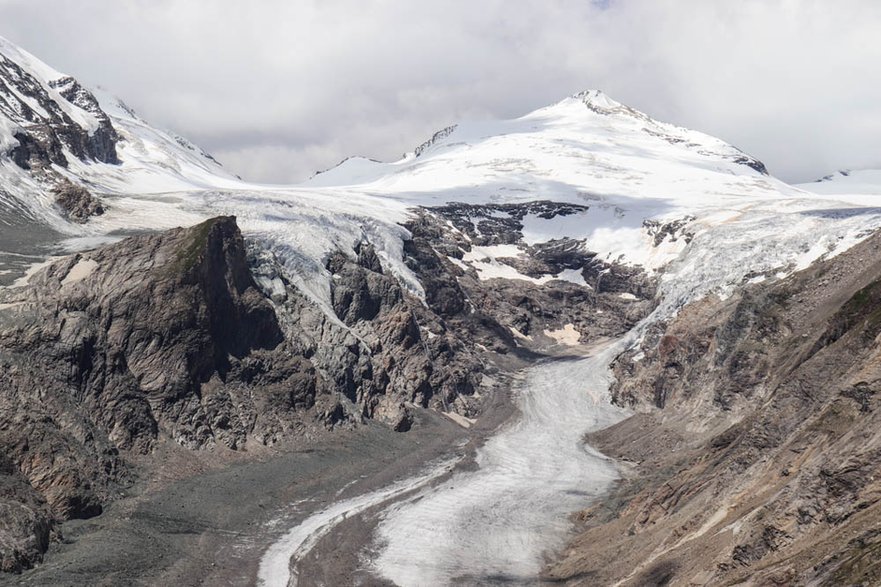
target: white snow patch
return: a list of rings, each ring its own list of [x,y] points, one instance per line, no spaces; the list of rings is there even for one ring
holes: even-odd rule
[[[468,418],[457,413],[453,412],[443,412],[443,414],[462,427],[467,429],[471,427],[476,421],[475,419]]]
[[[28,285],[30,281],[38,272],[52,264],[59,257],[51,257],[41,262],[35,263],[28,267],[24,274],[13,282],[10,287],[23,287]]]
[[[503,262],[505,258],[517,258],[524,254],[516,245],[511,245],[473,246],[471,250],[463,255],[463,261],[469,264],[477,270],[479,279],[483,280],[496,279],[502,279],[521,280],[539,284],[545,283],[553,279],[553,276],[548,275],[537,278],[520,273],[516,268]]]
[[[545,335],[555,340],[560,344],[571,346],[578,346],[581,334],[578,330],[576,330],[573,324],[569,323],[562,328],[557,330],[544,330]]]
[[[19,144],[18,140],[13,135],[20,130],[19,126],[4,117],[0,117],[0,153],[7,153]]]
[[[524,340],[531,341],[533,340],[532,335],[525,335],[517,329],[513,327],[509,327],[510,332],[515,336],[513,337]]]
[[[69,271],[61,282],[61,287],[81,281],[91,275],[100,265],[93,259],[80,259]]]
[[[519,257],[524,253],[515,245],[507,244],[502,245],[480,246],[472,246],[471,250],[467,252],[463,255],[463,260],[467,262],[484,261],[491,261],[500,258],[515,258]]]
[[[543,284],[553,279],[553,276],[543,276],[539,278],[532,277],[521,273],[515,268],[502,262],[495,260],[487,262],[472,262],[472,266],[477,270],[479,279],[483,281],[493,279],[502,279],[528,281],[537,284]]]
[[[578,285],[586,287],[589,289],[593,289],[584,279],[583,274],[581,269],[566,269],[554,276],[553,279],[569,282]]]
[[[469,269],[468,265],[461,260],[451,256],[447,256],[447,259],[452,263],[464,271],[466,271]]]

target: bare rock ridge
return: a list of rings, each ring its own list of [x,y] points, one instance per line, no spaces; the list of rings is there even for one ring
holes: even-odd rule
[[[86,189],[67,180],[63,180],[58,183],[54,189],[55,201],[62,212],[69,220],[78,223],[86,223],[91,217],[102,215],[105,211],[103,204]]]
[[[585,526],[563,560],[550,568],[553,576],[580,584],[605,584],[623,580],[626,585],[760,584],[765,585],[877,585],[881,579],[878,526],[881,504],[881,447],[878,394],[881,377],[881,284],[881,235],[876,234],[847,252],[780,281],[747,285],[736,296],[724,301],[711,297],[689,305],[670,323],[656,326],[641,345],[616,359],[615,401],[638,408],[638,415],[596,435],[592,441],[609,454],[636,464],[635,469],[607,502],[582,514]],[[605,563],[613,555],[619,563],[612,567]]]
[[[113,163],[119,163],[116,148],[118,136],[109,118],[100,108],[94,96],[68,76],[55,81],[50,88],[45,87],[33,76],[6,56],[0,55],[0,113],[20,128],[14,135],[18,143],[8,155],[22,169],[48,168],[52,163],[67,168],[68,162],[64,148],[79,159]],[[49,93],[56,90],[63,99],[89,113],[95,121],[94,128],[86,128],[71,117]],[[39,105],[38,112],[31,104]]]
[[[113,484],[126,481],[118,451],[149,452],[161,431],[183,444],[197,448],[218,441],[234,446],[245,436],[243,419],[230,403],[230,393],[246,393],[248,379],[259,377],[261,369],[247,366],[271,355],[283,339],[271,305],[258,293],[247,269],[243,242],[232,218],[220,218],[189,229],[130,239],[89,254],[66,258],[36,275],[25,289],[8,290],[0,320],[1,399],[0,446],[9,462],[3,468],[16,495],[40,507],[28,508],[13,523],[34,533],[22,547],[3,548],[3,570],[14,570],[28,564],[46,546],[47,534],[57,520],[99,514]],[[280,371],[297,380],[303,374],[293,358]]]

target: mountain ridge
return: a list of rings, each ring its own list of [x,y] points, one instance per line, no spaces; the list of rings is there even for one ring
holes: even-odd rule
[[[0,223],[24,228],[0,233],[0,275],[20,278],[0,291],[1,418],[0,507],[17,513],[14,520],[0,520],[0,565],[16,572],[39,563],[67,519],[97,516],[141,475],[166,480],[197,451],[246,460],[250,451],[270,459],[275,445],[301,449],[333,430],[407,431],[439,418],[477,445],[487,438],[469,432],[501,405],[518,373],[544,359],[589,354],[598,341],[616,340],[588,366],[598,382],[613,368],[623,381],[609,389],[592,389],[596,402],[614,402],[698,430],[708,414],[733,428],[710,441],[714,451],[739,432],[737,417],[771,418],[751,384],[764,345],[783,355],[806,344],[782,318],[797,322],[797,312],[779,300],[834,291],[823,271],[861,270],[859,253],[876,244],[881,212],[868,195],[817,195],[775,179],[757,159],[712,136],[658,121],[591,89],[511,120],[460,123],[443,129],[397,162],[382,163],[354,157],[296,187],[252,184],[230,175],[205,152],[174,134],[154,129],[116,98],[84,87],[3,40],[0,44]],[[756,565],[785,546],[780,522],[771,530],[749,526],[750,537],[719,553],[723,564]],[[876,326],[866,293],[828,321],[852,342]],[[643,470],[635,492],[649,503],[646,520],[675,525],[650,506],[670,511],[664,478]],[[551,574],[578,582],[591,576],[583,538]],[[741,387],[716,394],[681,382],[717,377]],[[41,567],[26,580],[65,583],[67,571]],[[641,431],[648,446],[672,446],[661,427]],[[870,406],[873,380],[848,392],[860,406]],[[677,576],[675,566],[646,569],[636,580]],[[687,501],[693,486],[684,484],[682,499],[712,523],[719,522],[701,503]],[[618,528],[617,510],[584,534]],[[755,450],[735,454],[735,465],[757,466]],[[688,473],[698,488],[708,482],[698,465]],[[23,233],[36,233],[43,241],[25,250]],[[831,335],[817,339],[823,353],[837,342]],[[768,439],[760,434],[743,440],[751,449]],[[712,320],[688,321],[709,306]],[[126,568],[114,568],[116,580],[133,579]],[[159,453],[174,455],[171,464],[152,460]],[[717,564],[706,577],[730,576]],[[667,467],[677,464],[676,456],[656,461]],[[627,531],[613,535],[627,547]],[[135,521],[113,518],[123,529]],[[549,426],[548,443],[560,440]]]

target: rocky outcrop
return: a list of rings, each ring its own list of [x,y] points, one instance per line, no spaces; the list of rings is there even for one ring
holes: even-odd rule
[[[102,111],[93,95],[78,84],[73,78],[66,77],[53,81],[48,88],[16,63],[0,54],[0,113],[20,129],[13,134],[18,143],[8,155],[22,169],[45,169],[54,164],[66,168],[69,163],[65,154],[65,149],[80,160],[119,163],[116,146],[119,138],[108,116]],[[87,126],[75,120],[63,104],[64,100],[82,111],[94,121]]]
[[[66,218],[76,223],[85,223],[93,216],[102,215],[105,211],[104,207],[99,200],[83,187],[68,181],[61,181],[54,189],[56,203]]]
[[[584,529],[564,559],[553,567],[555,577],[591,577],[584,585],[621,581],[631,585],[789,584],[874,585],[881,579],[876,528],[881,521],[881,422],[877,419],[881,364],[881,285],[881,235],[875,235],[846,253],[781,281],[747,285],[731,299],[706,298],[685,308],[675,319],[648,332],[642,345],[623,354],[614,365],[618,381],[613,390],[617,401],[638,408],[639,414],[593,438],[603,451],[637,464],[611,499],[584,514]],[[617,565],[604,564],[613,555]]]
[[[512,347],[541,352],[550,345],[559,344],[567,332],[565,345],[623,334],[654,308],[655,279],[636,267],[602,261],[579,240],[558,239],[529,245],[523,239],[523,222],[527,215],[548,219],[589,211],[587,206],[540,201],[521,204],[487,205],[453,204],[421,211],[407,226],[414,238],[404,244],[409,266],[419,275],[426,291],[426,301],[431,309],[444,318],[458,316],[466,322],[458,327],[467,330],[475,320],[498,325],[491,338],[476,341],[501,353]],[[501,260],[522,275],[522,279],[484,279],[472,265],[462,261],[473,246],[516,245],[520,255]],[[580,277],[580,283],[573,279],[549,278],[567,273]]]
[[[271,305],[256,288],[246,263],[244,244],[233,218],[219,218],[192,228],[129,239],[93,252],[57,261],[33,277],[26,287],[2,291],[0,306],[0,452],[7,457],[9,486],[18,488],[12,498],[19,506],[20,520],[7,529],[18,536],[14,544],[35,533],[31,548],[3,549],[12,570],[35,561],[34,553],[44,550],[51,521],[99,515],[115,484],[128,482],[124,454],[150,453],[160,434],[190,448],[207,448],[218,442],[234,449],[268,429],[285,429],[295,425],[288,414],[313,403],[322,382],[306,359],[285,353],[283,335]]]
[[[262,282],[282,280],[284,285],[273,290],[286,292],[276,298],[283,327],[294,352],[309,358],[333,390],[336,404],[327,409],[327,417],[333,420],[376,418],[403,432],[412,425],[411,408],[422,407],[473,415],[479,410],[479,398],[473,396],[486,370],[478,350],[471,344],[469,333],[460,331],[402,288],[396,277],[385,273],[372,245],[362,242],[348,255],[340,251],[329,258],[327,268],[331,276],[332,317],[304,298],[277,270],[278,265],[257,259],[255,270]]]
[[[30,566],[34,560],[39,560],[47,549],[54,526],[54,520],[45,500],[18,472],[15,466],[6,455],[0,455],[0,572],[18,572]]]
[[[93,115],[98,120],[98,127],[84,140],[82,154],[74,152],[79,158],[88,157],[100,162],[115,164],[120,162],[117,155],[116,147],[119,137],[111,122],[110,118],[101,108],[96,98],[75,79],[69,75],[50,82],[50,86],[69,102],[80,109]]]

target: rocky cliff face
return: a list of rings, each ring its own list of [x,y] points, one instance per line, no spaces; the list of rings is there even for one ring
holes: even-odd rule
[[[96,251],[59,260],[32,278],[28,286],[4,291],[0,309],[0,402],[0,451],[7,460],[3,470],[13,491],[8,507],[18,501],[34,506],[22,508],[2,534],[23,537],[24,542],[3,549],[3,570],[15,570],[33,560],[35,552],[44,550],[54,520],[100,514],[114,483],[125,482],[126,471],[119,452],[148,453],[161,433],[188,447],[204,447],[218,441],[233,447],[244,441],[260,415],[276,419],[293,405],[262,407],[272,402],[272,384],[256,397],[250,391],[272,364],[274,382],[308,397],[314,394],[316,382],[301,359],[283,354],[283,338],[272,307],[255,288],[245,261],[244,244],[232,218],[223,218],[164,234],[133,238]]]
[[[14,136],[18,143],[8,155],[22,169],[46,168],[53,164],[65,167],[69,164],[64,149],[79,159],[111,163],[119,163],[115,147],[118,136],[109,118],[100,108],[95,97],[71,77],[64,77],[53,81],[48,88],[19,65],[5,56],[0,54],[0,114],[19,127]],[[62,99],[91,117],[89,127],[78,121],[52,95],[53,90]]]
[[[627,479],[608,502],[582,514],[585,528],[563,561],[553,567],[554,576],[576,578],[576,585],[619,581],[634,585],[807,584],[830,585],[871,585],[880,580],[878,523],[881,518],[881,441],[877,402],[881,368],[881,296],[881,237],[877,234],[848,252],[781,281],[748,285],[730,300],[706,299],[686,307],[676,319],[649,332],[641,348],[631,350],[616,361],[615,400],[639,408],[639,415],[597,435],[595,441],[608,453],[634,463]],[[613,555],[618,562],[611,567],[604,562]]]

